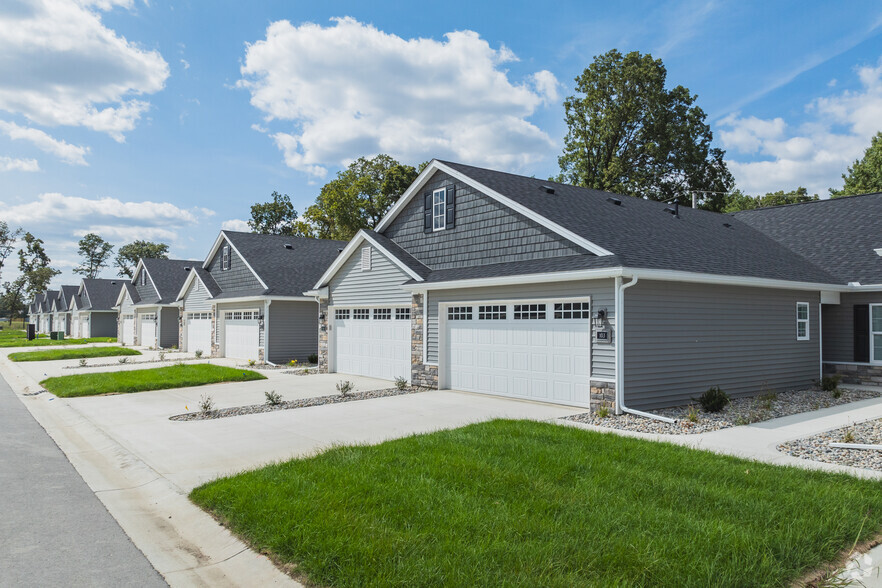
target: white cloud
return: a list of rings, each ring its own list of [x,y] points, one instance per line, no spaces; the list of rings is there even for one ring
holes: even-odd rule
[[[150,104],[137,97],[161,91],[169,74],[169,66],[157,51],[143,49],[103,25],[100,12],[118,6],[132,8],[132,1],[96,0],[37,0],[33,2],[10,0],[0,5],[0,110],[21,114],[37,124],[49,126],[81,126],[107,133],[120,142],[124,139],[124,132],[131,130]]]
[[[14,123],[0,121],[0,130],[14,140],[24,140],[30,142],[42,151],[55,155],[67,163],[78,165],[88,165],[84,156],[89,152],[89,148],[70,144],[62,140],[56,139],[43,131],[34,128],[22,127]]]
[[[251,104],[264,113],[267,124],[275,120],[290,121],[294,124],[270,133],[288,166],[319,178],[327,174],[327,166],[345,165],[356,157],[384,152],[412,164],[433,157],[450,158],[516,170],[542,159],[555,147],[548,135],[527,120],[541,105],[557,101],[559,83],[549,71],[534,72],[522,83],[511,82],[503,65],[517,59],[504,45],[495,50],[474,31],[447,32],[445,42],[431,39],[403,39],[347,17],[338,19],[329,27],[308,23],[296,27],[287,21],[274,22],[267,28],[266,38],[248,46],[238,86],[251,91]]]
[[[0,156],[0,172],[13,171],[35,172],[39,170],[39,165],[37,160],[33,159],[29,159],[13,158],[4,156]]]
[[[805,186],[811,193],[826,194],[829,187],[839,188],[842,184],[841,176],[854,161],[862,156],[874,135],[882,129],[882,58],[876,66],[864,66],[856,69],[862,88],[858,91],[846,91],[834,96],[815,99],[806,106],[807,121],[795,127],[780,118],[765,120],[754,117],[741,117],[737,112],[717,122],[724,129],[717,133],[731,160],[727,162],[740,188],[754,194]],[[736,154],[763,156],[761,161],[739,161]]]
[[[250,232],[251,228],[246,221],[238,219],[231,219],[223,222],[221,226],[222,230],[238,231],[243,232]]]
[[[183,59],[180,59],[180,63],[181,63],[184,69],[184,70],[188,70],[190,68],[190,64],[187,60]]]
[[[159,227],[155,227],[131,225],[91,225],[86,229],[78,229],[73,232],[74,236],[81,237],[89,233],[95,233],[111,242],[121,242],[126,243],[138,240],[143,240],[164,242],[175,241],[178,235],[177,231]]]
[[[176,227],[196,222],[197,218],[192,212],[167,202],[124,202],[115,198],[104,198],[92,199],[65,195],[58,193],[45,193],[38,196],[36,201],[11,206],[0,203],[0,218],[12,224],[32,225],[46,222],[87,223],[91,226],[99,225],[104,221],[129,221],[140,226],[163,226]]]

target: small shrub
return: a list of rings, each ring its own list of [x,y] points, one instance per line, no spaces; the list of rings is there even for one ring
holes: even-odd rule
[[[687,415],[687,420],[692,423],[697,423],[699,420],[699,411],[695,405],[689,405]]]
[[[848,427],[845,431],[842,438],[842,443],[855,443],[855,436],[853,427]]]
[[[166,353],[164,351],[160,351],[158,355],[158,358],[160,362],[164,362],[166,357]]]
[[[842,395],[842,390],[838,387],[834,390],[833,390],[831,394],[834,399],[839,399]]]
[[[203,350],[199,349],[195,350],[194,354],[197,359],[201,358],[203,354]]]
[[[266,399],[265,404],[269,406],[279,406],[282,402],[282,396],[274,390],[272,391],[265,391],[265,397]]]
[[[820,379],[819,384],[820,388],[824,391],[829,392],[835,392],[838,388],[841,378],[841,374],[834,374],[832,375],[825,375]]]
[[[87,365],[87,360],[85,359],[80,359],[79,362],[79,366],[82,367],[86,367]]]
[[[257,362],[253,359],[249,359],[248,362],[248,366],[251,367],[255,366]]]
[[[171,349],[177,351],[178,348],[177,344],[175,344],[171,346]]]
[[[729,396],[720,388],[717,386],[713,386],[703,393],[697,400],[704,411],[713,413],[722,411],[730,402]]]
[[[200,399],[199,406],[200,410],[203,414],[207,414],[213,411],[214,407],[214,403],[213,398],[209,395],[203,394]]]
[[[610,413],[610,409],[609,405],[604,401],[596,410],[596,416],[601,419],[604,419],[608,417]]]
[[[297,359],[293,359],[289,362],[289,366],[293,368],[295,368],[298,366],[298,362],[299,363]]]
[[[118,359],[118,363],[123,364],[127,363],[128,359],[128,357],[121,357],[119,358]]]
[[[310,354],[307,359],[309,363],[313,364],[317,364],[318,362],[318,355],[316,354]]]
[[[406,378],[401,376],[395,378],[395,383],[397,390],[401,391],[405,390],[408,386],[408,382]]]
[[[741,426],[745,425],[750,424],[749,418],[743,415],[740,415],[736,418],[735,423],[737,426]]]
[[[354,384],[350,381],[346,380],[341,380],[336,386],[337,391],[344,397],[348,396],[352,392],[354,388]]]

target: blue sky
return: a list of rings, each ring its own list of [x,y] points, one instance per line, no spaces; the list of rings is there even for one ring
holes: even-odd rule
[[[573,79],[599,54],[613,48],[646,52],[665,60],[669,85],[683,84],[696,94],[740,188],[754,194],[803,185],[824,196],[882,125],[882,6],[877,1],[821,2],[558,2],[455,2],[419,4],[368,2],[170,2],[162,0],[8,0],[0,5],[0,218],[44,238],[53,265],[64,271],[55,284],[75,282],[76,240],[93,230],[117,246],[138,238],[168,242],[175,257],[203,258],[221,226],[238,227],[248,216],[250,203],[267,200],[273,190],[290,194],[299,212],[313,201],[321,185],[350,160],[383,151],[412,164],[436,157],[544,177],[555,173],[565,131],[561,101],[572,93]],[[14,279],[15,269],[7,266],[0,280]]]

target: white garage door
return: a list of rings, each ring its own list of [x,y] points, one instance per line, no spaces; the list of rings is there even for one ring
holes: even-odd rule
[[[156,314],[154,313],[140,315],[140,346],[151,347],[156,346]]]
[[[134,345],[134,335],[135,331],[134,326],[134,314],[125,314],[121,316],[122,338],[122,343],[126,345]]]
[[[589,407],[590,395],[590,351],[591,321],[588,301],[548,301],[515,303],[489,302],[478,304],[461,304],[440,307],[445,324],[443,365],[447,366],[445,385],[452,389]]]
[[[211,324],[210,313],[205,312],[203,313],[187,313],[186,317],[187,339],[187,351],[192,352],[199,350],[203,352],[205,356],[210,355],[211,349]]]
[[[258,311],[233,311],[225,313],[224,332],[224,356],[231,358],[250,360],[259,360],[259,334]]]
[[[390,308],[334,308],[333,338],[334,342],[334,355],[333,370],[339,373],[367,376],[390,380],[403,376],[410,382],[411,360],[411,332],[410,307]]]
[[[80,338],[80,321],[78,317],[72,319],[71,333],[71,337],[76,338]]]

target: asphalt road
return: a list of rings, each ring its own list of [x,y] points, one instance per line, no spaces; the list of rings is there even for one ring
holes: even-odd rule
[[[166,583],[131,541],[69,462],[66,457],[0,376],[0,586],[163,587]]]

